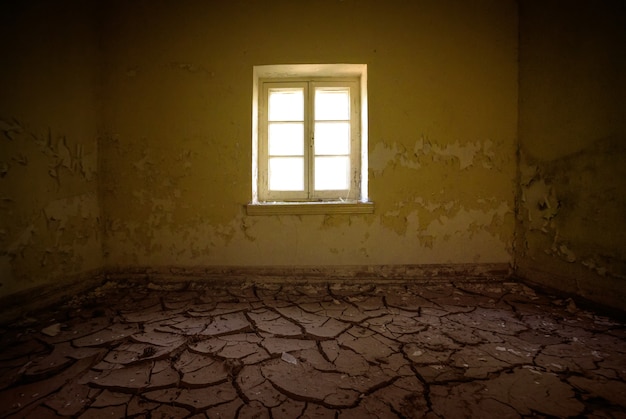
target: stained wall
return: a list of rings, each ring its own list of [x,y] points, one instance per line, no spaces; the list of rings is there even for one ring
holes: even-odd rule
[[[0,68],[0,297],[46,284],[66,282],[103,267],[102,242],[98,193],[98,123],[100,111],[97,96],[99,61],[96,15],[93,2],[71,1],[54,2],[44,1],[8,1],[1,4],[3,23],[0,27],[0,49],[2,53],[2,64]]]
[[[221,2],[192,1],[172,2],[136,1],[107,1],[102,14],[106,24],[103,31],[103,136],[100,144],[104,263],[109,268],[225,265],[238,266],[296,266],[491,263],[511,264],[515,222],[517,99],[517,4],[513,0],[385,2],[370,0],[324,0],[315,2],[234,0]],[[252,69],[254,65],[293,63],[352,63],[368,65],[370,198],[377,206],[374,215],[247,216],[244,208],[251,198],[251,149]]]
[[[516,255],[517,271],[520,277],[623,309],[626,294],[626,118],[626,2],[606,0],[602,2],[580,1],[568,2],[566,7],[559,1],[521,1],[520,6],[520,204],[517,226]]]
[[[520,277],[617,306],[624,302],[625,256],[624,146],[625,142],[624,2],[619,0],[570,2],[566,9],[558,2],[507,1],[443,1],[395,2],[322,0],[314,4],[281,0],[210,2],[100,2],[28,0],[3,2],[4,23],[0,28],[3,61],[0,78],[0,296],[67,281],[103,268],[230,266],[313,266],[490,263],[513,264]],[[367,63],[369,80],[369,195],[377,207],[372,215],[247,216],[244,209],[251,196],[251,131],[252,65],[293,63]]]

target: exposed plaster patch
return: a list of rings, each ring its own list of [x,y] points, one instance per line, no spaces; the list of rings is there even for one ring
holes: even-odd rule
[[[508,234],[507,225],[513,226],[514,216],[509,204],[496,198],[478,199],[470,205],[457,200],[453,201],[439,202],[421,197],[417,197],[412,201],[399,203],[396,208],[379,215],[380,225],[392,231],[399,236],[416,238],[422,248],[435,249],[445,242],[453,243],[457,247],[462,239],[464,243],[472,241],[481,236],[490,236],[489,242],[496,240],[504,245],[502,249],[506,252],[512,252],[511,238]],[[474,255],[470,261],[478,261],[481,257]]]
[[[32,238],[36,233],[36,229],[33,224],[29,225],[19,234],[17,239],[7,247],[6,254],[13,255],[21,253],[25,248],[32,244]]]
[[[418,158],[417,149],[410,151],[403,145],[395,142],[391,144],[389,144],[382,142],[378,142],[374,148],[370,156],[369,167],[372,171],[374,175],[378,175],[382,173],[385,168],[390,165],[392,166],[399,165],[406,168],[415,169],[421,168],[421,165],[417,159]]]
[[[591,296],[599,300],[605,299],[593,289],[604,287],[614,287],[626,278],[626,261],[623,249],[624,237],[623,215],[626,207],[623,194],[618,192],[623,190],[626,169],[623,163],[625,152],[623,137],[613,137],[598,140],[585,149],[549,161],[530,158],[522,149],[520,156],[520,175],[521,195],[516,238],[516,258],[522,269],[539,269],[546,273],[544,281],[557,288],[563,287],[579,294]]]
[[[110,257],[114,257],[122,263],[132,263],[162,265],[164,260],[173,261],[180,263],[206,263],[213,253],[218,253],[222,249],[229,247],[229,243],[234,239],[238,231],[249,231],[250,227],[243,228],[240,220],[236,219],[227,225],[212,225],[200,219],[196,220],[193,225],[175,225],[170,222],[161,222],[158,217],[152,217],[141,223],[131,222],[124,222],[119,219],[110,220],[105,231],[115,240],[115,248],[106,248],[106,254]],[[245,237],[254,237],[247,233]],[[170,217],[165,213],[163,217]]]
[[[522,164],[520,168],[520,181],[521,185],[526,186],[530,186],[532,182],[539,178],[539,171],[538,167],[534,165],[530,165]]]
[[[95,136],[86,145],[72,141],[69,136],[56,134],[50,127],[42,133],[26,128],[17,121],[8,123],[4,120],[0,122],[7,160],[1,163],[7,169],[2,181],[7,186],[6,195],[0,199],[0,207],[2,219],[1,239],[2,247],[0,251],[3,291],[7,293],[30,287],[37,283],[57,279],[66,275],[101,266],[100,224],[98,197],[94,181],[97,171],[97,146]]]
[[[526,204],[528,222],[530,230],[539,230],[547,233],[550,228],[551,220],[558,214],[560,205],[555,190],[552,186],[547,184],[542,179],[533,181],[522,193],[522,202]]]
[[[553,251],[565,259],[567,262],[572,263],[576,261],[576,257],[573,251],[570,249],[564,244],[557,245],[556,242],[553,247]]]
[[[416,141],[411,149],[404,145],[396,142],[390,144],[383,142],[378,142],[371,153],[369,165],[375,175],[379,175],[389,166],[394,167],[399,166],[411,169],[421,169],[425,163],[438,161],[442,158],[452,158],[458,160],[460,170],[464,170],[479,162],[483,168],[490,169],[494,167],[493,160],[495,153],[492,149],[494,144],[491,140],[462,143],[458,141],[443,146],[423,138]]]
[[[152,171],[154,167],[154,163],[147,153],[144,153],[144,154],[141,159],[133,163],[133,167],[138,171],[143,174],[148,173]]]
[[[59,273],[66,269],[77,271],[81,270],[87,258],[93,258],[92,250],[100,251],[99,240],[99,210],[97,197],[94,193],[90,193],[52,201],[44,210],[48,235],[55,240],[45,248],[40,259],[40,265],[43,267],[51,264]]]
[[[78,217],[87,220],[99,217],[99,210],[96,197],[92,194],[86,194],[77,196],[55,200],[50,202],[44,209],[44,214],[49,221],[61,221],[61,228],[65,228],[66,225],[70,217]]]
[[[428,225],[423,231],[429,236],[438,237],[455,237],[461,234],[468,234],[470,237],[480,230],[484,230],[493,223],[503,219],[506,214],[512,212],[506,202],[503,202],[497,207],[486,210],[476,209],[466,209],[462,205],[455,214],[442,215]]]
[[[453,207],[457,205],[454,201],[442,202],[427,201],[422,197],[418,197],[413,201],[423,208],[432,213],[433,212],[442,209],[446,211],[450,211]]]
[[[243,233],[246,239],[252,242],[256,240],[258,238],[252,234],[251,235],[251,231],[254,226],[255,222],[251,219],[253,217],[242,217],[241,224],[241,230]]]
[[[598,275],[603,276],[607,275],[607,270],[606,266],[603,266],[599,265],[597,261],[593,258],[589,258],[589,259],[582,261],[581,264],[591,270],[597,273]],[[626,275],[622,277],[626,278]]]
[[[48,167],[48,174],[56,180],[59,185],[61,181],[61,170],[65,169],[75,174],[80,174],[86,181],[91,181],[97,169],[97,163],[95,155],[87,156],[84,155],[84,148],[82,144],[76,143],[69,147],[66,136],[61,136],[53,139],[50,129],[46,138],[36,137],[36,141],[43,153],[52,159]],[[19,156],[13,158],[19,161]]]
[[[192,158],[197,156],[196,155],[198,154],[190,150],[182,150],[178,155],[176,160],[183,169],[190,169],[192,166]]]
[[[5,120],[0,118],[0,131],[6,139],[10,140],[14,140],[16,135],[21,134],[24,130],[20,123],[15,118],[10,121]]]
[[[470,210],[464,210],[459,214],[442,221],[442,226],[431,234],[421,231],[420,211],[413,206],[400,220],[405,232],[397,232],[375,216],[339,216],[327,217],[323,215],[248,217],[243,213],[234,216],[229,224],[215,224],[209,219],[198,218],[186,224],[165,224],[150,228],[146,223],[124,223],[120,220],[111,222],[107,230],[115,247],[106,246],[106,251],[117,264],[136,264],[148,266],[175,265],[238,265],[244,259],[248,265],[319,265],[321,260],[326,265],[423,263],[442,263],[509,262],[507,243],[500,237],[501,227],[491,231],[491,225],[481,226],[484,222],[494,225],[501,225],[500,217],[508,206],[504,205],[492,210],[487,216],[479,217]],[[321,228],[326,222],[334,225]],[[455,233],[458,228],[462,233]]]
[[[508,203],[494,198],[477,200],[473,208],[468,208],[457,201],[441,202],[428,201],[422,197],[417,197],[414,201],[401,204],[397,209],[386,212],[380,218],[380,224],[399,235],[394,239],[389,238],[389,243],[397,241],[399,237],[417,239],[419,246],[416,251],[430,250],[427,257],[445,263],[456,259],[440,259],[441,256],[457,257],[475,263],[488,260],[497,254],[508,259],[512,250],[512,245],[504,227],[508,222],[513,223],[513,214]]]
[[[28,164],[28,157],[23,154],[19,152],[17,154],[11,157],[11,160],[22,166],[27,166]]]
[[[431,149],[434,156],[453,157],[458,159],[460,164],[460,170],[463,170],[469,167],[473,164],[475,156],[479,150],[483,149],[483,144],[477,142],[473,143],[468,142],[462,145],[457,140],[455,143],[444,145],[446,146],[440,146],[437,144],[431,144]],[[487,148],[491,147],[491,143],[489,140],[485,145]]]

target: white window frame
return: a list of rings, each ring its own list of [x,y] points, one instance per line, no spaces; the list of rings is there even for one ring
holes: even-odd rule
[[[373,213],[373,203],[369,202],[368,192],[367,135],[367,66],[363,64],[325,64],[323,65],[277,65],[255,66],[253,70],[252,143],[252,199],[248,207],[248,213],[252,215],[271,213],[299,214],[336,212],[345,213]],[[351,184],[348,191],[317,191],[312,190],[313,170],[307,170],[305,177],[308,181],[308,194],[289,193],[269,191],[267,185],[267,166],[268,162],[267,145],[267,88],[275,83],[285,83],[285,85],[296,83],[304,83],[308,86],[333,86],[350,87],[351,93]],[[305,165],[312,164],[313,152],[309,149],[313,146],[312,129],[313,107],[311,94],[307,105],[310,109],[309,116],[305,125],[305,137],[310,140]]]
[[[359,81],[355,78],[338,79],[316,78],[314,79],[261,79],[260,84],[259,123],[259,152],[258,163],[259,169],[258,186],[259,200],[272,202],[281,201],[357,201],[360,195],[360,115]],[[303,165],[303,191],[278,191],[269,189],[268,173],[269,173],[268,163],[270,159],[268,148],[268,131],[269,119],[267,114],[268,108],[269,90],[282,89],[302,89],[304,98],[304,118],[302,122],[304,130]],[[350,143],[349,154],[350,168],[348,188],[340,190],[315,190],[315,175],[317,168],[315,162],[315,151],[314,124],[317,120],[314,101],[316,89],[333,89],[335,88],[348,89],[350,100]]]

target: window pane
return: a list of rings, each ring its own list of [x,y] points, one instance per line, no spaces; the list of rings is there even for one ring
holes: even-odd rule
[[[304,190],[304,159],[296,157],[275,157],[269,159],[269,189],[273,191],[300,191]]]
[[[349,89],[344,89],[340,90],[327,88],[317,88],[315,92],[315,120],[350,120],[350,115],[349,100],[350,98]]]
[[[321,122],[323,123],[317,122],[315,125],[315,155],[329,155],[350,154],[350,122]]]
[[[304,127],[302,123],[270,123],[269,128],[269,155],[276,156],[303,155],[304,153]]]
[[[304,109],[304,93],[302,88],[283,88],[279,89],[269,89],[269,121],[303,121]]]
[[[350,164],[349,157],[315,157],[315,190],[345,190],[349,189],[350,181],[349,173],[350,171]]]

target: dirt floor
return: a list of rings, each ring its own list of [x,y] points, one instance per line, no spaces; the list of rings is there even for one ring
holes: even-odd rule
[[[122,285],[111,282],[86,295],[74,298],[53,312],[44,312],[0,328],[0,417],[163,418],[456,418],[577,417],[600,418],[626,418],[626,324],[577,307],[574,302],[537,293],[521,284],[502,282],[484,282],[390,285],[321,283],[292,285],[239,283],[231,286],[193,282],[166,285],[150,283]]]

